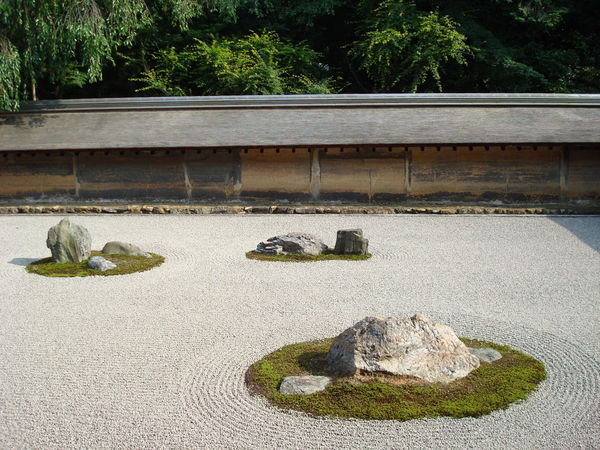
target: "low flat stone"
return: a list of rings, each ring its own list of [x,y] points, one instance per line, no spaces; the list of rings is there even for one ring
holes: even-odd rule
[[[307,395],[324,390],[331,381],[331,378],[324,376],[288,376],[283,379],[279,389],[279,392],[283,394],[294,394]]]
[[[116,264],[100,256],[93,256],[88,260],[87,264],[91,269],[100,271],[104,271],[116,268],[117,266]]]
[[[494,349],[490,348],[474,348],[468,347],[469,352],[477,357],[481,361],[489,363],[493,362],[502,358],[502,354]]]
[[[275,236],[257,244],[256,253],[269,254],[300,254],[316,256],[329,248],[320,239],[307,233],[301,233],[296,232]]]
[[[122,254],[136,256],[142,256],[147,258],[151,258],[151,255],[144,251],[134,244],[117,241],[113,241],[106,243],[102,250],[102,253],[107,254]]]

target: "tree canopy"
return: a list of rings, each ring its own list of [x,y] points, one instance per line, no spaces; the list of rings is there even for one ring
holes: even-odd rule
[[[600,2],[592,0],[335,0],[3,0],[0,4],[0,110],[16,110],[23,99],[155,95],[205,95],[368,92],[600,92]]]

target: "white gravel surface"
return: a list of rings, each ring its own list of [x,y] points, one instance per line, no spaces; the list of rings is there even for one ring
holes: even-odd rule
[[[46,230],[61,219],[57,216],[0,216],[0,448],[8,448],[368,448],[599,448],[600,398],[600,217],[462,216],[292,216],[85,216],[70,218],[90,230],[96,250],[110,240],[130,241],[167,257],[164,265],[148,272],[116,277],[48,278],[26,273],[23,265],[50,254],[45,247]],[[322,419],[276,409],[245,391],[244,374],[249,364],[285,344],[335,335],[367,315],[402,316],[417,312],[453,327],[459,335],[505,343],[528,352],[546,363],[550,376],[528,400],[482,418],[421,420],[405,422]],[[290,230],[316,233],[332,246],[337,228],[363,227],[374,257],[364,262],[329,261],[299,264],[247,260],[243,254],[261,240]]]

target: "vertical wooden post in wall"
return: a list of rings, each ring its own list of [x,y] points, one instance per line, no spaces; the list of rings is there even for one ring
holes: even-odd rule
[[[569,155],[570,149],[566,146],[561,147],[560,160],[560,201],[565,203],[568,199],[568,173],[569,159]]]
[[[187,198],[188,201],[191,201],[192,197],[192,185],[190,181],[188,169],[187,158],[188,153],[186,150],[182,156],[182,163],[184,179],[185,186]]]
[[[406,146],[405,151],[405,174],[404,172],[405,178],[405,186],[406,198],[410,197],[411,191],[411,186],[412,164],[412,150]]]
[[[75,196],[77,198],[79,198],[80,186],[80,184],[78,176],[78,154],[79,153],[75,152],[72,157],[72,168],[74,180]]]
[[[320,195],[320,180],[321,176],[320,163],[320,149],[314,148],[310,149],[311,153],[311,172],[310,179],[312,200],[318,200]]]

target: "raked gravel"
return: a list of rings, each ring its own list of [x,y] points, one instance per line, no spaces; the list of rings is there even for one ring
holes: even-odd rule
[[[61,216],[8,216],[0,216],[0,448],[7,448],[487,448],[600,448],[600,217],[466,216],[265,215],[237,216],[72,216],[70,220],[89,228],[95,250],[111,240],[129,241],[166,257],[164,265],[144,273],[113,277],[51,278],[25,273],[24,264],[49,255],[45,242],[47,229],[58,222]],[[528,400],[481,418],[415,420],[410,422],[341,420],[281,411],[248,394],[243,377],[249,364],[285,344],[333,336],[367,315],[404,316],[420,312],[455,329],[458,334],[511,345],[544,361],[549,377]],[[334,245],[336,229],[362,227],[374,258],[358,262],[279,263],[247,260],[243,254],[263,239],[294,230],[320,235],[329,245]]]

